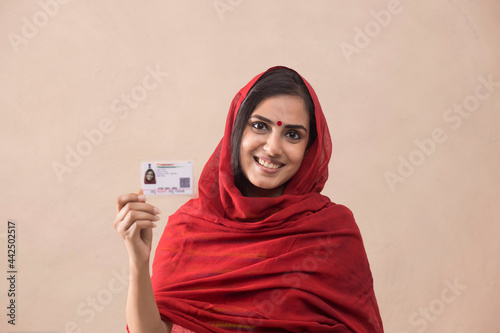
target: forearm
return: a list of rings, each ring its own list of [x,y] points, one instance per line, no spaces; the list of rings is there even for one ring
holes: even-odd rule
[[[126,312],[127,323],[131,333],[170,333],[172,328],[172,324],[168,324],[162,321],[158,309],[154,296],[149,273],[149,265],[146,264],[141,267],[136,267],[138,265],[130,264],[130,278],[127,301]]]

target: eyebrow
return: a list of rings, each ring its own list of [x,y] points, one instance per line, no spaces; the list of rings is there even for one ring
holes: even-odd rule
[[[265,122],[275,125],[275,123],[269,119],[259,115],[255,114],[250,116],[252,117],[250,118],[256,118]],[[288,128],[295,129],[303,129],[306,133],[308,132],[306,128],[302,125],[297,125],[290,124],[283,126],[288,129]]]

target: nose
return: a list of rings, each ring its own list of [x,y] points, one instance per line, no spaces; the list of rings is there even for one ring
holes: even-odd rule
[[[280,133],[272,132],[274,133],[270,133],[267,139],[263,148],[266,152],[272,156],[278,156],[282,154],[282,145],[281,138],[279,134]]]

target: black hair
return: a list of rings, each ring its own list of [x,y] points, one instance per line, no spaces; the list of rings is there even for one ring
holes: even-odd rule
[[[244,130],[252,113],[259,104],[264,100],[268,98],[280,95],[287,95],[300,97],[304,102],[307,111],[309,115],[309,128],[310,128],[307,147],[308,150],[316,138],[317,134],[315,115],[314,108],[314,103],[306,86],[299,74],[292,70],[287,68],[276,68],[265,73],[261,76],[250,90],[239,108],[235,121],[231,139],[232,156],[231,160],[234,176],[234,181],[237,188],[245,195],[245,189],[248,184],[248,181],[242,171],[240,163],[240,146]]]

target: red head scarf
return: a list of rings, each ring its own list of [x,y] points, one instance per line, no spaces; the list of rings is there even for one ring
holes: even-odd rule
[[[152,285],[159,310],[164,320],[198,332],[382,332],[382,324],[373,289],[372,278],[360,233],[351,213],[346,207],[332,203],[327,197],[320,194],[328,176],[328,164],[331,153],[331,141],[326,121],[317,97],[311,86],[304,80],[314,103],[318,136],[303,161],[300,168],[287,185],[283,195],[277,198],[243,197],[234,184],[231,162],[231,135],[237,112],[244,98],[263,73],[249,82],[233,99],[227,119],[224,137],[205,166],[199,182],[199,197],[188,202],[170,217],[156,251],[153,267]]]

